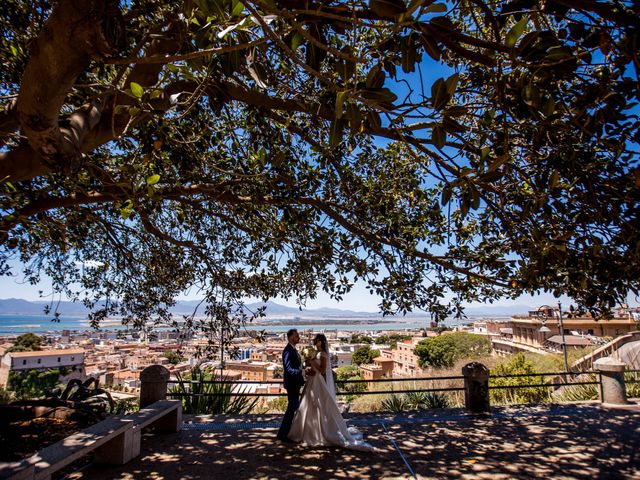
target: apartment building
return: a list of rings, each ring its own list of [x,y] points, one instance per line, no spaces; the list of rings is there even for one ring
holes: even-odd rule
[[[4,355],[0,364],[0,386],[6,387],[11,372],[26,372],[32,370],[42,371],[63,368],[67,373],[61,377],[62,382],[72,378],[84,379],[85,375],[84,364],[85,351],[82,349],[56,349],[52,350],[45,350],[26,352],[9,352]]]

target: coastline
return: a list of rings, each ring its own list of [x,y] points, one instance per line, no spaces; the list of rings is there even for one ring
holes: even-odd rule
[[[284,316],[264,319],[245,325],[244,330],[253,330],[264,331],[268,333],[283,332],[291,328],[309,328],[319,330],[360,331],[403,330],[417,330],[430,327],[431,320],[427,317],[402,317],[398,318],[364,317],[324,317],[305,318]],[[128,330],[140,330],[121,324],[122,318],[108,318],[101,322],[99,329],[92,329],[86,316],[64,317],[54,320],[46,316],[0,314],[0,336],[13,336],[25,333],[33,333],[59,335],[64,330],[89,333]],[[469,325],[476,321],[489,318],[500,320],[500,316],[485,316],[481,317],[470,317],[464,320],[446,319],[442,324],[449,327],[456,326]],[[161,331],[174,328],[166,324],[148,324],[151,329]],[[201,320],[205,317],[195,318]]]

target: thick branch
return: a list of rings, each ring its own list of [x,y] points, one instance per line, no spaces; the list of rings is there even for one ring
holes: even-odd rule
[[[63,163],[78,155],[78,142],[66,137],[59,127],[60,110],[77,77],[88,67],[92,59],[101,59],[115,53],[121,49],[124,28],[118,2],[114,0],[62,0],[54,8],[43,29],[33,43],[30,58],[22,78],[17,106],[22,131],[33,149],[55,164]]]

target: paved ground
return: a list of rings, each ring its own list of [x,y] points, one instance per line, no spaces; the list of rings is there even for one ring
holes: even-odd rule
[[[115,468],[91,467],[75,474],[70,478],[95,480],[112,479],[218,479],[229,480],[252,479],[393,479],[397,478],[452,479],[510,479],[514,478],[595,479],[640,479],[640,407],[625,409],[606,409],[596,405],[575,405],[495,408],[491,416],[477,418],[458,409],[411,415],[351,415],[348,423],[355,424],[380,451],[374,454],[348,451],[335,448],[310,449],[297,445],[285,445],[275,439],[277,416],[232,418],[186,419],[197,423],[187,424],[181,433],[168,435],[144,435],[141,456],[124,466]]]

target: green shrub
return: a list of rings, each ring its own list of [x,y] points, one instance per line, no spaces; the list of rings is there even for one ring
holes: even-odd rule
[[[490,390],[491,402],[495,404],[541,403],[550,401],[550,387],[527,387],[527,385],[534,385],[544,383],[544,377],[536,376],[511,377],[503,378],[495,378],[501,375],[528,374],[533,374],[538,373],[532,362],[528,361],[523,353],[518,353],[512,357],[506,362],[496,366],[491,373],[490,382],[490,386],[495,387],[519,387],[510,389],[508,388],[494,389]]]
[[[268,410],[272,411],[281,412],[285,412],[288,404],[288,400],[286,396],[282,396],[274,399],[269,402],[268,406]]]
[[[1,387],[0,388],[0,405],[5,405],[12,401],[12,396],[10,392]]]
[[[485,337],[465,332],[456,332],[454,333],[449,333],[425,339],[420,341],[414,350],[414,354],[418,356],[419,365],[424,368],[430,366],[436,368],[450,368],[459,360],[463,358],[471,358],[491,354],[491,342]]]
[[[55,369],[49,369],[44,371],[31,370],[20,372],[10,372],[7,386],[7,390],[13,391],[15,396],[18,400],[29,399],[35,399],[44,397],[49,394],[59,383],[61,374],[59,370]]]
[[[137,412],[139,409],[139,402],[137,398],[133,398],[129,399],[125,399],[116,401],[113,410],[113,414],[118,415],[125,415],[129,413]]]
[[[344,392],[348,395],[347,399],[348,403],[352,401],[354,395],[360,392],[363,392],[367,390],[367,384],[360,374],[360,371],[357,365],[352,365],[350,366],[338,367],[335,371],[336,391],[340,392]],[[344,383],[345,380],[362,380],[362,383]]]

